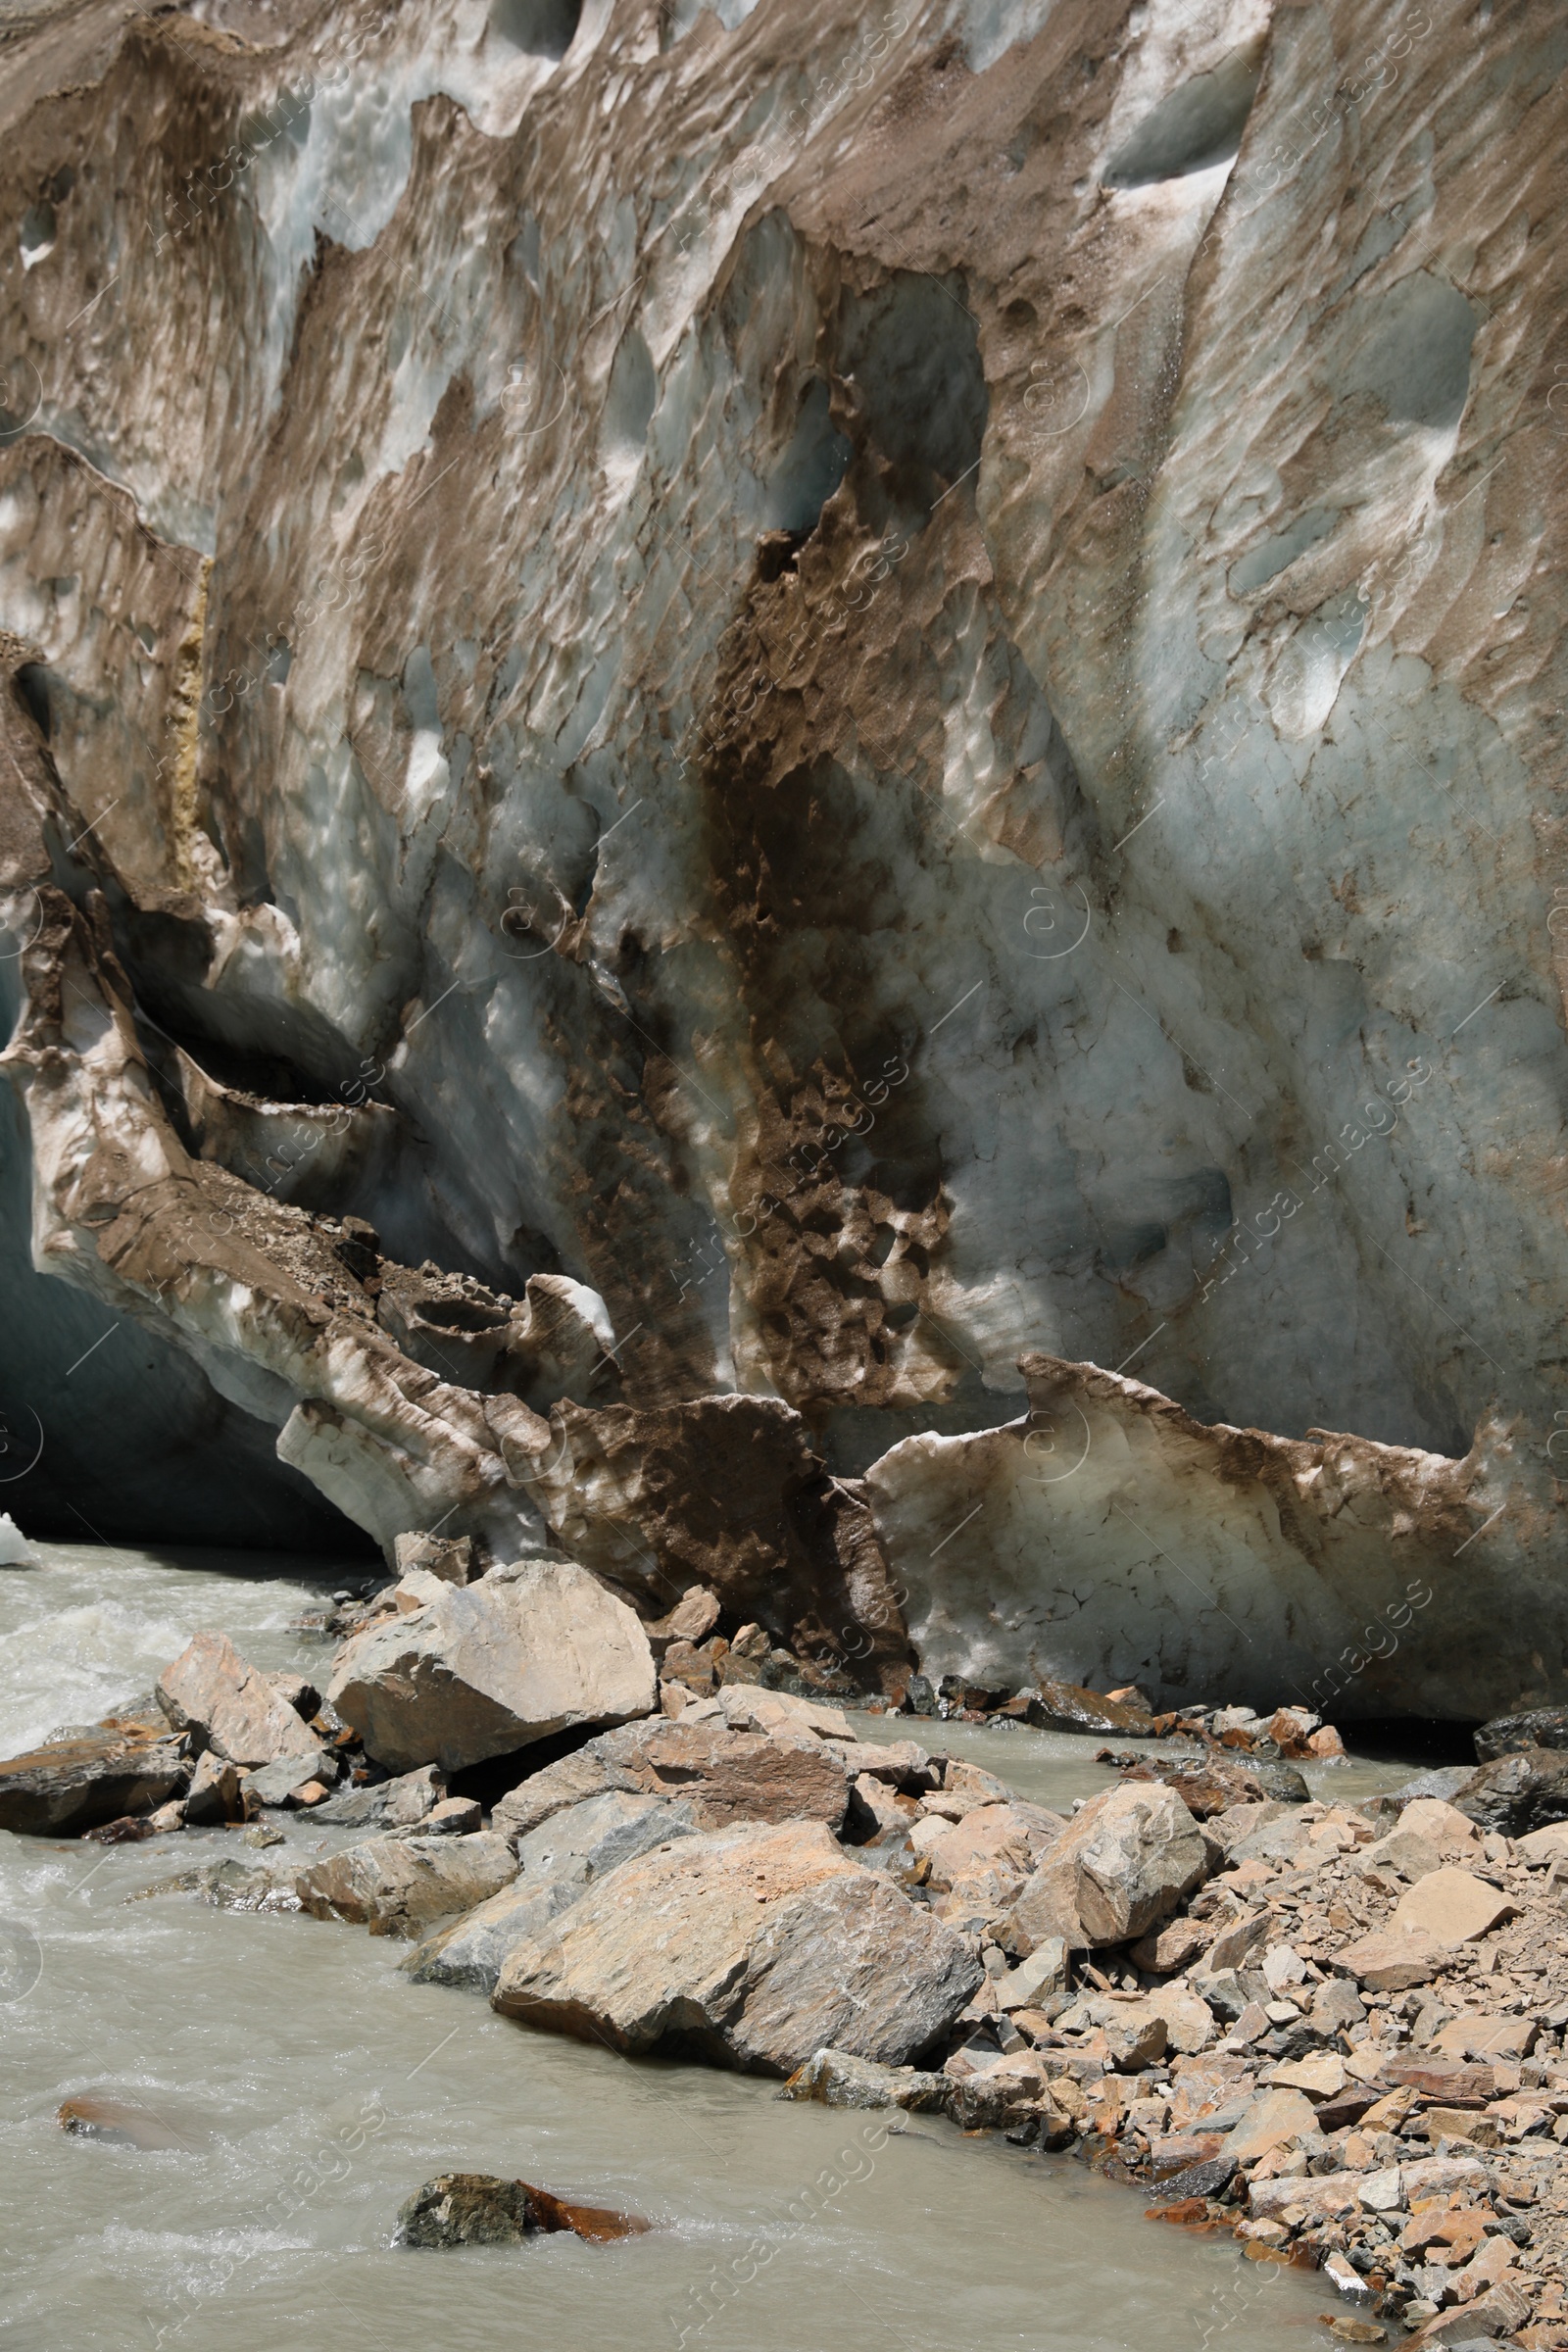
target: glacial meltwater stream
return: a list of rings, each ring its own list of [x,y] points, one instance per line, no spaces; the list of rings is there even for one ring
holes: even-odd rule
[[[207,1830],[118,1847],[0,1835],[7,2278],[0,2343],[19,2352],[290,2352],[316,2341],[341,2352],[620,2352],[685,2344],[721,2352],[1047,2350],[1196,2352],[1223,2337],[1250,2352],[1329,2340],[1316,2321],[1334,2298],[1312,2275],[1242,2260],[1239,2246],[1146,2222],[1142,2199],[1068,2159],[1021,2152],[995,2134],[965,2140],[948,2122],[778,2103],[773,2082],[623,2058],[499,2020],[479,1996],[414,1984],[398,1971],[407,1946],[306,1917],[219,1913],[186,1896],[126,1902],[142,1886],[237,1844],[234,1833]],[[0,1724],[9,1753],[141,1694],[198,1628],[222,1627],[258,1664],[320,1670],[325,1650],[292,1622],[365,1571],[245,1554],[166,1554],[47,1545],[42,1567],[0,1574]],[[415,2253],[391,2245],[396,2209],[419,2182],[450,2168],[495,2172],[647,2216],[654,2232],[606,2249],[562,2234],[514,2250]],[[1107,1781],[1089,1739],[860,1720],[863,1737],[915,1730],[1002,1770],[1025,1795],[1059,1804]],[[56,2119],[62,2100],[84,2093],[116,2098],[150,2116],[163,2147],[113,2145],[66,2133]],[[1392,1784],[1397,1768],[1339,1769],[1336,1794]],[[273,1816],[296,1852],[314,1852],[326,1835],[300,1816]]]

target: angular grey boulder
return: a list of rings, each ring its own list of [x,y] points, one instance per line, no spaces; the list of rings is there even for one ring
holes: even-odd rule
[[[491,1992],[512,1950],[541,1933],[587,1888],[623,1863],[653,1848],[693,1834],[697,1826],[689,1805],[612,1789],[559,1813],[516,1842],[518,1877],[504,1889],[419,1945],[402,1966],[416,1981],[460,1985]]]
[[[399,1773],[434,1762],[450,1773],[522,1747],[564,1729],[587,1724],[618,1724],[650,1713],[657,1702],[657,1674],[646,1635],[634,1611],[573,1561],[549,1558],[496,1568],[470,1586],[451,1586],[419,1570],[405,1578],[398,1592],[415,1605],[372,1623],[347,1642],[336,1659],[327,1698],[378,1762]]]
[[[262,1672],[250,1666],[221,1632],[200,1632],[159,1679],[157,1690],[158,1702],[175,1731],[189,1734],[197,1750],[210,1748],[222,1758],[241,1766],[262,1767],[283,1757],[314,1756],[319,1739]]]
[[[936,2112],[945,2108],[950,2084],[945,2074],[884,2065],[829,2046],[818,2050],[791,2075],[775,2095],[778,2099],[814,2102],[837,2108],[871,2109],[893,2107],[911,2112]]]
[[[372,1785],[339,1790],[315,1808],[313,1819],[335,1826],[362,1828],[410,1828],[423,1820],[446,1795],[446,1775],[435,1766],[424,1766],[418,1770]]]
[[[569,1907],[547,1931],[513,1949],[501,1972],[492,2006],[532,2025],[638,2052],[664,2049],[754,2072],[789,2075],[826,2044],[888,2064],[905,2064],[946,2032],[980,1983],[982,1966],[960,1937],[875,1874],[854,1864],[820,1821],[739,1827],[690,1838],[622,1865]]]
[[[261,1808],[281,1808],[297,1798],[300,1791],[311,1782],[329,1788],[335,1785],[341,1769],[340,1761],[329,1750],[318,1744],[303,1755],[286,1755],[268,1765],[242,1775],[240,1783],[241,1800],[248,1812]]]
[[[1009,1940],[1025,1956],[1049,1936],[1061,1936],[1071,1949],[1125,1942],[1161,1924],[1207,1873],[1207,1851],[1199,1824],[1174,1790],[1158,1783],[1131,1782],[1091,1799],[1061,1832],[1027,1884],[1011,1914]]]
[[[468,1910],[489,1898],[515,1876],[516,1865],[505,1839],[483,1832],[471,1836],[419,1838],[416,1835],[379,1837],[312,1865],[296,1877],[293,1888],[303,1908],[317,1917],[365,1924],[374,1933],[404,1935],[415,1934],[422,1923]]]

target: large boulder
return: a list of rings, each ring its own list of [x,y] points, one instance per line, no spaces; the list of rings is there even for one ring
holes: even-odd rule
[[[1453,1796],[1454,1807],[1484,1831],[1495,1831],[1513,1838],[1568,1818],[1568,1753],[1549,1747],[1532,1747],[1502,1755],[1481,1767]]]
[[[397,1773],[434,1762],[450,1773],[584,1724],[618,1724],[650,1713],[657,1700],[657,1673],[647,1638],[634,1611],[574,1561],[546,1559],[499,1567],[466,1588],[415,1571],[398,1590],[408,1605],[350,1639],[336,1658],[328,1700],[359,1734],[369,1755]]]
[[[122,1817],[149,1812],[184,1788],[191,1769],[180,1739],[106,1729],[89,1732],[0,1762],[0,1829],[30,1835],[76,1835]]]
[[[1008,1938],[1013,1949],[1025,1954],[1049,1936],[1060,1936],[1074,1949],[1114,1944],[1142,1936],[1172,1915],[1182,1898],[1202,1881],[1207,1865],[1204,1839],[1196,1820],[1173,1788],[1136,1781],[1092,1798],[1050,1846],[1012,1910]]]
[[[1554,1706],[1498,1717],[1483,1725],[1474,1735],[1475,1752],[1480,1763],[1491,1762],[1503,1755],[1520,1752],[1530,1748],[1568,1750],[1568,1707]]]
[[[407,1935],[439,1918],[473,1909],[515,1877],[516,1865],[507,1841],[489,1832],[458,1837],[381,1836],[308,1867],[295,1878],[293,1889],[302,1907],[318,1918],[343,1920],[368,1926],[372,1933]]]
[[[188,1734],[194,1745],[240,1766],[261,1767],[285,1757],[314,1758],[320,1740],[266,1675],[246,1662],[225,1635],[210,1631],[198,1634],[160,1678],[156,1690],[160,1706],[175,1731]]]
[[[423,1942],[403,1966],[417,1981],[461,1985],[491,1992],[512,1949],[546,1931],[552,1920],[612,1870],[658,1845],[693,1834],[697,1827],[690,1805],[618,1790],[608,1790],[558,1813],[514,1843],[519,1875],[502,1890]]]
[[[738,1822],[820,1821],[835,1832],[842,1827],[849,1802],[849,1777],[840,1748],[811,1734],[732,1731],[722,1719],[693,1720],[696,1709],[675,1721],[660,1719],[629,1725],[589,1741],[584,1748],[524,1781],[496,1804],[494,1828],[514,1837],[532,1830],[567,1806],[610,1789],[684,1800],[704,1830]]]
[[[905,2064],[946,2032],[979,1984],[983,1971],[963,1941],[877,1875],[856,1865],[819,1822],[730,1829],[689,1838],[625,1865],[580,1898],[547,1933],[511,1952],[492,1998],[498,2011],[546,2029],[605,2041],[632,2054],[660,2049],[757,2072],[788,2075],[824,2045],[889,2064]]]

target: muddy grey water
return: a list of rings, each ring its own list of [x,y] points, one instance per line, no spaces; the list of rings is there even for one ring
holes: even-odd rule
[[[481,1997],[413,1984],[397,1971],[404,1945],[307,1918],[221,1915],[183,1897],[126,1903],[135,1889],[212,1853],[244,1850],[216,1830],[117,1848],[0,1836],[0,1915],[9,1923],[0,2007],[6,2227],[0,2345],[22,2352],[285,2352],[318,2339],[340,2352],[529,2346],[548,2352],[698,2345],[719,2352],[1081,2347],[1196,2352],[1221,2338],[1253,2352],[1328,2339],[1315,2321],[1334,2298],[1312,2276],[1243,2261],[1231,2240],[1203,2241],[1143,2220],[1141,2199],[1065,2158],[1040,2158],[929,2118],[888,2119],[777,2102],[773,2082],[620,2057],[497,2020]],[[220,1626],[259,1665],[320,1668],[322,1645],[289,1629],[338,1579],[245,1554],[170,1555],[44,1545],[45,1567],[0,1573],[0,1731],[7,1753],[146,1690],[195,1629]],[[611,2249],[557,2236],[520,2249],[416,2254],[390,2245],[397,2206],[419,2182],[448,2168],[497,2172],[648,2216],[656,2231]],[[1089,1740],[932,1725],[931,1736],[1003,1771],[1024,1793],[1059,1804],[1105,1782]],[[89,2092],[150,2110],[172,2145],[138,2150],[69,2136],[55,2120],[62,2099]],[[1392,1779],[1388,1767],[1348,1767],[1324,1787],[1349,1794]],[[292,1820],[288,1850],[313,1853],[324,1833]],[[918,1728],[860,1719],[866,1737]]]

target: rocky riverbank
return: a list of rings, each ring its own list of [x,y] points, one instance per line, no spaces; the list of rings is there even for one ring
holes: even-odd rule
[[[1235,2231],[1251,2260],[1318,2265],[1342,2301],[1334,2329],[1353,2339],[1568,2345],[1559,2269],[1568,2233],[1568,1970],[1559,1881],[1568,1877],[1568,1760],[1553,1714],[1486,1727],[1477,1769],[1449,1768],[1358,1806],[1312,1799],[1297,1764],[1336,1753],[1339,1736],[1299,1708],[1153,1710],[1140,1691],[906,1690],[911,1739],[862,1738],[837,1705],[761,1682],[770,1653],[699,1588],[651,1626],[574,1562],[530,1562],[473,1579],[465,1553],[424,1545],[392,1587],[335,1612],[342,1642],[323,1681],[255,1670],[220,1634],[200,1634],[161,1676],[156,1701],[0,1765],[0,1821],[14,1829],[119,1839],[230,1822],[252,1850],[172,1873],[158,1887],[243,1910],[297,1911],[408,1938],[414,1979],[476,1990],[526,2028],[781,2077],[784,2098],[943,2113],[961,2129],[1080,2157],[1144,2193],[1152,2216],[1195,2230]],[[936,1712],[1115,1734],[1121,1782],[1064,1814],[940,1746]],[[305,1858],[270,1824],[293,1814],[332,1827],[336,1848]]]

